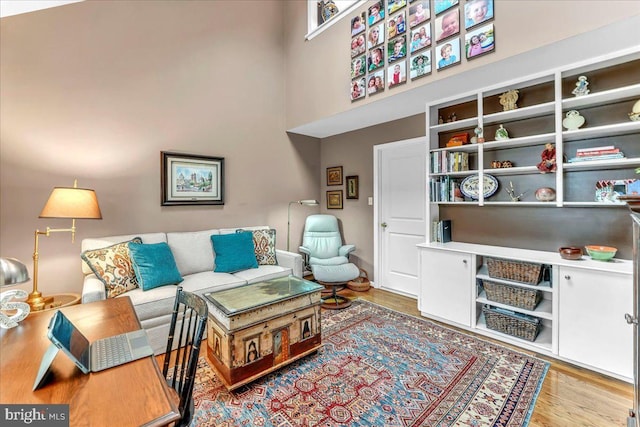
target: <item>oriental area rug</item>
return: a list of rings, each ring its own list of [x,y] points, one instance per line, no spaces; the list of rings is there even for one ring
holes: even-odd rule
[[[195,410],[192,425],[225,427],[246,426],[309,426],[445,427],[450,426],[495,427],[522,427],[527,426],[549,365],[544,361],[436,324],[430,321],[399,313],[365,301],[357,300],[345,310],[322,310],[322,347],[319,351],[232,392],[226,390],[204,358],[200,359],[194,394]]]

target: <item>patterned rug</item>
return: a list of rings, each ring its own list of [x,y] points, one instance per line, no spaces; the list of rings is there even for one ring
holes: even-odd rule
[[[205,360],[201,357],[194,392],[195,411],[192,426],[375,426],[394,427],[423,426],[431,427],[462,426],[477,426],[518,427],[527,426],[548,367],[546,362],[438,325],[429,321],[402,314],[364,301],[354,301],[352,306],[344,310],[323,310],[322,315],[323,348],[317,352],[233,392],[228,392]]]

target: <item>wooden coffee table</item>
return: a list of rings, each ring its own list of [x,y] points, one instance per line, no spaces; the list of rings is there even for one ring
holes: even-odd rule
[[[235,389],[313,352],[321,346],[321,330],[320,315],[321,293],[323,286],[294,276],[290,276],[205,294],[209,307],[209,313],[207,329],[207,359],[228,389]]]

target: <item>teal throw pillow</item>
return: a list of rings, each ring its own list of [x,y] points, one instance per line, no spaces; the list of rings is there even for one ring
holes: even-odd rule
[[[240,233],[217,235],[212,235],[211,238],[215,255],[215,272],[222,272],[231,273],[251,268],[258,268],[258,264],[256,259],[253,240],[253,234],[250,232],[240,232]]]
[[[172,253],[167,243],[162,242],[155,244],[141,244],[129,243],[129,247],[130,255],[139,286],[145,291],[158,287],[181,283],[183,280],[178,270]]]

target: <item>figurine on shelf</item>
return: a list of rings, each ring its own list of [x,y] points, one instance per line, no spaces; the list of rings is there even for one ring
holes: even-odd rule
[[[438,124],[443,124],[444,122],[444,121],[441,115],[439,115],[438,120]]]
[[[501,140],[505,140],[509,139],[509,136],[507,130],[503,127],[502,123],[499,128],[496,131],[495,136],[495,140],[499,141]]]
[[[511,199],[512,202],[516,202],[520,201],[522,197],[526,194],[526,191],[521,193],[518,195],[516,195],[516,191],[511,180],[509,183],[509,188],[505,189]]]
[[[544,149],[541,154],[541,162],[537,164],[537,167],[541,173],[553,172],[556,171],[557,166],[556,161],[556,150],[554,145],[550,143],[546,143]]]
[[[512,110],[517,109],[516,103],[518,99],[519,90],[511,90],[504,93],[499,96],[499,102],[503,107],[503,111],[508,111]]]
[[[575,85],[576,85],[576,87],[572,92],[576,97],[579,96],[587,95],[591,91],[587,88],[589,84],[589,83],[586,76],[579,76],[577,81]]]

